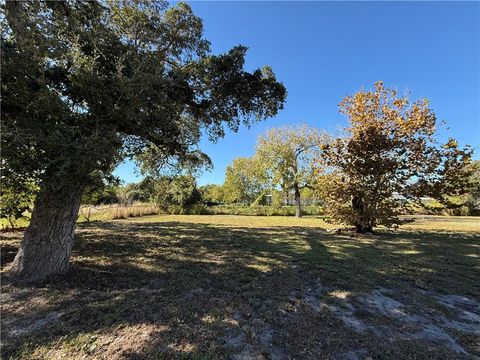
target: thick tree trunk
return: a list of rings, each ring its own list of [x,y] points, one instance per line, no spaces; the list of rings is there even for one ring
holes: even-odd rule
[[[299,186],[296,184],[294,184],[294,198],[296,210],[296,214],[294,215],[298,218],[300,218],[302,217],[301,206],[301,198]]]
[[[354,224],[357,233],[363,233],[361,234],[369,233],[373,233],[373,221],[369,216],[365,214],[365,208],[363,199],[359,196],[354,196],[352,199],[352,208],[355,214]]]
[[[19,250],[10,269],[10,273],[15,283],[31,283],[43,280],[51,275],[62,273],[68,269],[70,255],[74,240],[75,227],[83,191],[83,187],[78,184],[70,184],[54,190],[46,184],[37,196],[31,218],[30,224],[26,231]]]

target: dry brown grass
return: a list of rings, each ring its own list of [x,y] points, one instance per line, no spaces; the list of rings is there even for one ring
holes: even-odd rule
[[[158,207],[151,204],[140,204],[129,205],[127,206],[118,205],[100,206],[96,207],[92,206],[84,206],[80,208],[79,215],[79,222],[90,221],[102,221],[140,217],[142,216],[158,214]]]

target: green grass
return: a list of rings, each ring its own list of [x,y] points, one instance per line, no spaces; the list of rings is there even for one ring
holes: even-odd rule
[[[319,283],[322,288],[322,299],[347,309],[347,300],[353,303],[378,288],[390,289],[395,298],[406,302],[414,310],[450,316],[449,310],[440,304],[433,295],[454,294],[480,301],[480,221],[475,218],[424,217],[397,232],[383,231],[373,236],[340,235],[327,231],[335,227],[317,218],[164,215],[112,221],[80,224],[69,272],[39,286],[18,288],[4,282],[2,292],[2,314],[7,332],[3,349],[4,358],[52,359],[65,357],[94,359],[129,358],[179,358],[198,359],[227,358],[236,351],[227,340],[232,332],[244,334],[244,342],[267,357],[278,351],[293,358],[319,359],[360,349],[364,355],[376,358],[455,358],[455,354],[440,344],[427,344],[422,341],[389,340],[387,335],[358,333],[347,327],[330,311],[315,312],[305,304],[304,298]],[[9,232],[2,237],[2,267],[13,259],[21,233]],[[10,337],[12,330],[25,329],[31,324],[58,312],[60,319]],[[464,334],[457,339],[470,353],[475,353],[475,336]],[[271,335],[271,346],[261,339]],[[380,324],[384,319],[379,317],[374,320]]]

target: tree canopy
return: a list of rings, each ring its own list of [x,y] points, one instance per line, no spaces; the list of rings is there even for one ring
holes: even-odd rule
[[[225,201],[224,199],[225,193],[223,185],[213,184],[208,184],[200,187],[199,188],[200,194],[201,192],[201,197],[202,201],[208,205],[210,204],[211,205],[223,203]]]
[[[406,212],[412,201],[416,201],[421,205],[421,198],[427,196],[447,204],[449,195],[461,194],[468,189],[468,174],[466,165],[470,162],[472,153],[469,147],[461,149],[455,139],[450,139],[443,145],[435,137],[437,124],[436,117],[426,98],[411,102],[408,96],[401,96],[394,90],[386,88],[380,80],[375,83],[375,90],[361,90],[351,96],[346,96],[340,104],[340,111],[347,117],[349,124],[340,136],[324,143],[319,161],[323,166],[324,173],[320,173],[322,191],[327,201],[326,210],[332,218],[355,225],[359,232],[372,231],[375,225],[396,226],[404,221],[398,216]]]
[[[259,119],[275,115],[285,99],[285,90],[267,66],[250,73],[243,70],[246,48],[238,45],[223,55],[211,55],[209,42],[202,37],[203,29],[202,22],[184,2],[170,8],[166,2],[151,1],[91,2],[12,2],[5,3],[7,25],[2,32],[2,116],[3,126],[2,146],[5,177],[24,175],[43,179],[55,177],[89,180],[94,169],[108,173],[121,158],[153,151],[163,159],[175,157],[185,159],[199,154],[198,143],[202,131],[206,131],[212,140],[224,134],[223,124],[236,131],[241,121],[248,125],[252,118]]]
[[[317,128],[310,128],[305,125],[300,126],[276,128],[270,130],[264,135],[259,137],[256,148],[255,156],[267,174],[273,186],[280,187],[283,191],[293,190],[295,195],[295,200],[297,208],[297,217],[301,217],[300,196],[302,189],[313,186],[314,178],[314,162],[315,154],[318,150],[323,138],[323,134]]]
[[[250,204],[261,194],[264,189],[268,187],[268,183],[265,174],[260,167],[257,159],[253,158],[238,157],[233,160],[231,164],[227,168],[225,174],[225,181],[223,185],[223,198],[226,203],[241,203]]]

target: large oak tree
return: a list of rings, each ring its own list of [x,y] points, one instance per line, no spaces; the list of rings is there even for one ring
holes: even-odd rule
[[[40,185],[28,229],[10,271],[16,282],[33,282],[67,270],[74,237],[74,228],[83,191],[93,179],[110,173],[117,163],[127,156],[137,157],[147,149],[164,158],[191,159],[202,155],[197,145],[203,131],[213,140],[223,135],[225,125],[235,131],[240,123],[274,116],[282,106],[287,92],[268,67],[250,72],[243,70],[246,48],[238,45],[223,55],[211,55],[208,41],[203,38],[202,22],[185,2],[172,6],[160,1],[72,1],[8,2],[2,5],[2,15],[6,22],[2,29],[2,183],[15,188],[16,179],[31,179]]]

